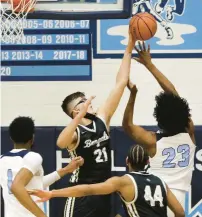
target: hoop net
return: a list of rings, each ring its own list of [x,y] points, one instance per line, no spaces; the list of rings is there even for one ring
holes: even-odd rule
[[[35,4],[36,4],[36,0],[1,0],[1,8],[0,6],[1,12],[0,22],[1,36],[1,42],[9,43],[10,42],[19,42],[23,41],[24,36],[24,32],[23,25],[26,20],[27,15],[29,12],[33,12]]]

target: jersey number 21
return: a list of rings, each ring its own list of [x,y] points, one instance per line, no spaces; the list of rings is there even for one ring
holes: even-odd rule
[[[95,161],[98,163],[100,163],[108,161],[108,156],[106,151],[106,147],[101,148],[103,149],[96,149],[94,152],[94,154],[96,157]]]

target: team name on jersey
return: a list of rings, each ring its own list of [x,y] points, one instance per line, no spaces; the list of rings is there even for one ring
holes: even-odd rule
[[[98,147],[100,146],[100,143],[109,139],[109,137],[105,131],[104,132],[102,137],[98,139],[93,141],[90,139],[89,139],[84,142],[85,144],[84,148],[88,148],[95,145]]]

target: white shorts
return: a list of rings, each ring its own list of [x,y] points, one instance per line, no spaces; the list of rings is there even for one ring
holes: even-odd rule
[[[175,195],[177,199],[181,204],[185,211],[185,203],[186,191],[183,191],[174,189],[170,189],[174,195]],[[167,216],[170,217],[175,217],[174,213],[168,208],[167,211]]]

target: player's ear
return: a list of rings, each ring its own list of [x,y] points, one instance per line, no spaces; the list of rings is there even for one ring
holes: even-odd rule
[[[36,134],[33,134],[32,141],[31,140],[32,144],[34,143],[35,135]]]
[[[34,142],[35,134],[34,136],[34,133],[32,138],[28,143],[32,144],[30,145],[33,146]]]
[[[72,112],[72,118],[74,118],[79,112],[79,110],[78,109],[74,109]]]
[[[128,167],[129,164],[128,157],[126,157],[126,164]]]

